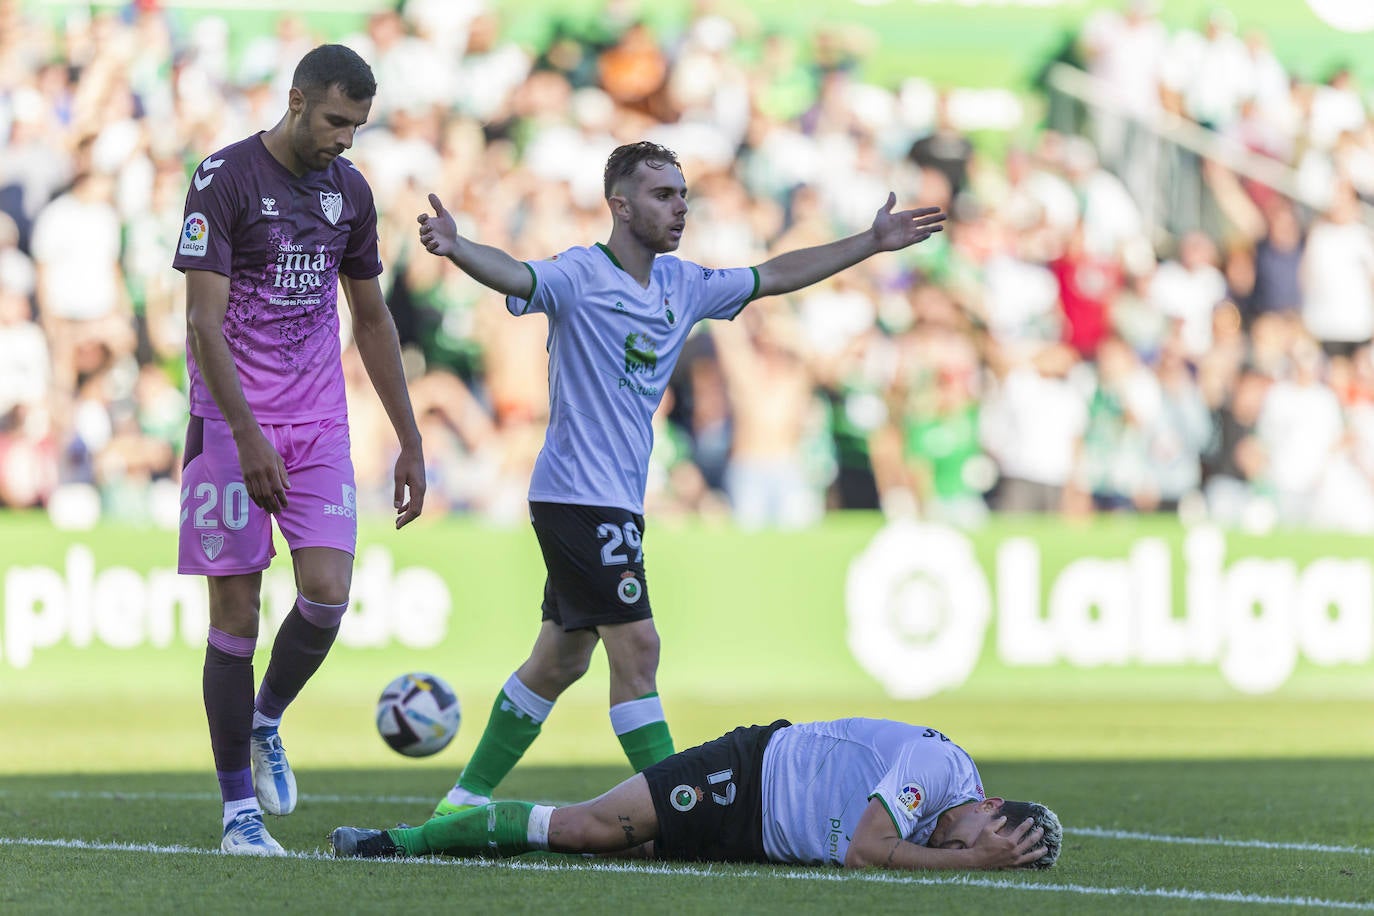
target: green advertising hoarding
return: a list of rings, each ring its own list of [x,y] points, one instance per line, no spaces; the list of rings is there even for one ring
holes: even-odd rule
[[[1055,520],[1001,520],[975,533],[861,514],[837,516],[811,531],[751,533],[699,522],[651,527],[645,539],[650,594],[664,645],[660,684],[677,697],[726,701],[743,696],[881,697],[910,700],[941,695],[979,697],[1013,689],[1018,696],[1231,697],[1279,693],[1297,697],[1374,697],[1374,570],[1364,538],[1304,533],[1246,536],[1155,519],[1123,518],[1072,526]],[[111,528],[63,533],[33,515],[4,517],[0,530],[0,681],[12,688],[77,659],[90,676],[137,661],[149,670],[169,666],[172,684],[200,660],[208,618],[202,579],[176,575],[174,532]],[[495,529],[461,520],[426,520],[399,533],[378,522],[364,523],[350,607],[335,654],[387,671],[460,665],[465,682],[498,685],[524,656],[537,626],[544,573],[533,534],[525,529]],[[288,561],[281,555],[264,579],[264,631],[272,630],[295,598]]]

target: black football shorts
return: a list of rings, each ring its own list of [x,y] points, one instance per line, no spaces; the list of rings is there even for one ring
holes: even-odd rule
[[[644,516],[618,508],[542,502],[530,502],[530,515],[547,570],[541,619],[556,622],[565,632],[646,619],[652,616],[645,577],[643,542]]]
[[[729,862],[767,862],[762,836],[762,768],[765,748],[774,733],[792,723],[781,719],[767,725],[742,726],[717,739],[673,755],[644,769],[660,830],[653,849],[656,859]]]

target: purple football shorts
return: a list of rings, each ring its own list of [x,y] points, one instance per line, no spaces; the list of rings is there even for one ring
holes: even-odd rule
[[[192,416],[187,432],[181,495],[178,570],[182,574],[216,576],[252,573],[266,569],[275,555],[271,515],[251,501],[243,480],[236,447],[226,421]],[[286,492],[287,506],[274,517],[290,551],[308,547],[328,547],[355,554],[357,530],[356,494],[347,419],[342,417],[289,425],[263,426],[263,432],[285,462],[290,488]]]

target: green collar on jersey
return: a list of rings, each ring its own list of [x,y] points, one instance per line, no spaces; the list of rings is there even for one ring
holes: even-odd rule
[[[628,273],[618,260],[609,247],[603,243],[597,242],[596,247],[600,249],[619,270]]]

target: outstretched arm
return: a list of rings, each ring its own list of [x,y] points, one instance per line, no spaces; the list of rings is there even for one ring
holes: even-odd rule
[[[1033,848],[1043,835],[1030,818],[1005,833],[998,832],[1005,824],[1005,817],[995,818],[983,829],[972,846],[957,848],[935,848],[917,845],[900,836],[887,810],[879,800],[872,799],[862,815],[850,843],[844,863],[846,868],[873,867],[904,870],[956,869],[961,870],[1009,868],[1027,866],[1047,853],[1046,847]]]
[[[523,299],[528,298],[534,287],[533,276],[527,265],[497,248],[476,243],[459,235],[453,217],[444,207],[437,195],[431,193],[427,198],[434,211],[433,215],[423,213],[418,216],[420,241],[429,252],[447,258],[475,280],[500,293]]]
[[[933,233],[941,231],[946,215],[935,207],[892,212],[896,202],[895,194],[891,192],[883,207],[879,209],[869,230],[828,244],[788,252],[773,258],[758,266],[759,288],[756,298],[790,292],[818,282],[879,252],[899,250],[929,238]]]

